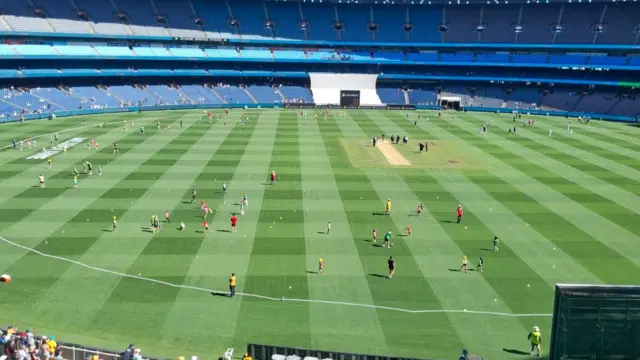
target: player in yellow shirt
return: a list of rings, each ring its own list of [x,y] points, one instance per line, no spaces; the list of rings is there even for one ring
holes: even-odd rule
[[[316,274],[322,274],[323,272],[324,266],[323,259],[321,258],[319,258],[318,263],[318,273]]]
[[[229,279],[230,297],[231,297],[235,296],[236,278],[235,273],[232,273],[231,277]]]
[[[531,356],[533,356],[535,351],[537,350],[537,357],[540,357],[541,353],[541,346],[542,340],[541,333],[539,327],[535,326],[534,325],[532,332],[529,333],[528,338],[531,344]]]
[[[388,216],[390,214],[391,208],[391,201],[389,198],[386,202],[385,207],[385,212]]]
[[[116,216],[113,216],[112,223],[112,232],[116,232],[117,220]]]
[[[462,257],[462,264],[460,270],[460,271],[464,271],[466,274],[468,271],[468,259],[466,255]]]

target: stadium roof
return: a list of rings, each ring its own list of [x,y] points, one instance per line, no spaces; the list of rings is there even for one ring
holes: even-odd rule
[[[582,3],[586,4],[591,3],[630,3],[639,1],[637,0],[267,0],[265,1],[280,2],[322,3],[360,4],[390,4],[437,5],[450,5],[461,4],[459,5],[472,4],[496,5],[515,4],[573,4]],[[243,0],[234,0],[238,2]]]

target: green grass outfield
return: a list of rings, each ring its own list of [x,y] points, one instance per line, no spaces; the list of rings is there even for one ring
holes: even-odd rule
[[[538,117],[534,129],[517,125],[517,135],[508,136],[511,116],[475,113],[448,113],[413,125],[414,112],[407,121],[401,111],[353,111],[316,121],[292,111],[264,110],[261,121],[253,110],[245,127],[236,126],[239,110],[232,111],[227,126],[221,121],[200,121],[202,110],[108,115],[64,119],[0,125],[0,145],[10,145],[10,140],[60,131],[60,141],[74,137],[95,138],[103,150],[89,153],[85,142],[53,157],[53,169],[47,169],[46,160],[26,160],[34,151],[0,150],[0,271],[12,275],[13,282],[0,285],[0,323],[36,328],[39,334],[56,335],[59,340],[118,349],[132,342],[153,356],[199,355],[201,359],[216,359],[226,347],[243,348],[248,342],[372,354],[451,359],[463,348],[492,360],[518,357],[502,349],[528,351],[527,335],[533,325],[541,326],[544,339],[549,339],[554,283],[639,284],[640,278],[640,128],[610,123],[576,124],[573,136],[566,132],[567,119]],[[397,147],[414,166],[373,166],[368,149],[350,150],[343,143],[368,145],[372,135],[408,134],[411,145]],[[216,211],[210,217],[212,233],[201,234],[200,207],[188,203],[192,187]],[[104,171],[102,177],[81,175],[78,189],[72,189],[71,168],[87,160]],[[235,234],[228,233],[230,212],[237,211],[242,192],[248,192],[249,204]],[[173,221],[155,235],[144,231],[152,214],[162,215],[167,208]],[[395,235],[392,249],[376,248],[369,240],[374,226],[381,236],[390,228]],[[457,273],[462,255],[468,255],[473,266],[481,255],[485,260],[485,272]],[[212,296],[211,291],[226,291],[230,273],[237,273],[239,297]],[[432,141],[434,161],[419,158],[433,155],[415,153],[417,139]],[[390,280],[384,278],[389,254],[397,260],[397,276]],[[388,197],[393,201],[393,216],[376,215]],[[465,206],[463,225],[454,224],[456,205]],[[490,252],[492,235],[501,237],[500,252]],[[271,169],[280,177],[274,186],[264,184]],[[155,130],[155,119],[172,124],[172,130]],[[315,275],[318,257],[325,260],[325,274]],[[425,204],[425,214],[418,218],[414,212],[419,201]],[[111,155],[111,143],[120,143],[121,155]],[[40,173],[47,177],[45,190],[36,185]],[[118,217],[118,232],[110,232],[112,215]],[[130,131],[122,128],[124,118],[136,123]],[[477,130],[486,120],[490,131],[482,136]],[[38,140],[38,149],[50,142],[47,134]],[[413,228],[413,237],[403,237],[407,223]],[[95,126],[106,119],[112,123],[106,130]],[[179,221],[186,222],[186,232],[174,229]],[[145,137],[137,129],[149,119]],[[332,234],[324,234],[328,220],[332,222]],[[229,185],[226,195],[221,194],[222,181]],[[449,155],[456,165],[448,168]],[[353,166],[361,159],[367,166]]]

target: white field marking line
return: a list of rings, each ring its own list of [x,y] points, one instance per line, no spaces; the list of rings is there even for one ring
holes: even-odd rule
[[[78,127],[71,128],[65,129],[58,131],[39,135],[31,137],[26,137],[29,139],[37,139],[39,138],[53,135],[57,133],[63,133],[73,131],[80,130],[92,127],[97,127],[101,124],[92,124],[90,125],[86,125]],[[175,117],[181,115],[175,115],[173,116],[167,116],[148,118],[141,118],[135,120],[147,120],[162,119]],[[0,151],[13,147],[13,145],[9,145],[0,147]],[[182,115],[185,116],[195,116],[195,114]],[[95,114],[98,115],[104,115],[102,114]],[[113,115],[113,113],[109,115]],[[127,114],[129,113],[124,113]],[[109,123],[112,124],[114,123]]]
[[[480,311],[471,310],[437,309],[415,310],[384,306],[369,304],[324,300],[308,299],[286,298],[284,297],[278,298],[255,294],[236,292],[237,295],[250,297],[273,301],[303,302],[369,308],[407,313],[413,313],[417,314],[426,313],[459,313],[479,315],[486,315],[508,317],[549,317],[553,314],[536,313],[524,314],[517,314],[500,312]],[[218,293],[227,294],[230,292],[192,286],[176,284],[150,278],[122,273],[102,268],[96,267],[70,259],[59,256],[44,253],[35,249],[13,242],[1,236],[0,241],[10,245],[41,256],[77,265],[93,271],[105,273],[126,278],[149,282],[170,287],[212,293]]]

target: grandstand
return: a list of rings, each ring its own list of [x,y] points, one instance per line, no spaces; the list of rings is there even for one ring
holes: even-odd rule
[[[67,199],[67,175],[52,175],[53,181],[66,182],[43,191],[50,191],[45,197],[30,188],[0,203],[0,247],[11,241],[2,237],[18,223],[20,237],[31,228],[40,228],[33,219],[40,209],[55,213],[71,213],[76,201],[87,208],[68,221],[79,228],[73,250],[38,246],[28,251],[72,264],[90,242],[84,232],[92,226],[90,219],[106,216],[107,222],[146,196],[146,190],[133,185],[154,183],[169,167],[183,166],[172,175],[180,184],[174,187],[189,195],[196,182],[217,182],[207,195],[217,194],[219,181],[232,181],[238,163],[244,160],[235,150],[251,148],[251,171],[241,168],[242,180],[233,180],[254,187],[253,165],[279,165],[293,190],[260,191],[262,201],[286,200],[262,212],[260,221],[272,228],[280,220],[292,228],[300,225],[296,246],[312,235],[330,235],[316,231],[317,223],[333,220],[324,217],[343,216],[339,213],[326,215],[332,200],[344,198],[357,204],[361,192],[375,201],[393,186],[396,177],[406,179],[410,186],[428,184],[427,189],[411,190],[404,200],[411,201],[411,213],[418,200],[432,207],[435,181],[421,182],[434,163],[395,172],[394,165],[385,164],[391,175],[376,187],[360,188],[360,184],[374,182],[379,173],[367,170],[378,163],[368,147],[362,150],[362,140],[392,130],[396,135],[412,131],[405,121],[414,115],[410,111],[441,117],[449,128],[423,129],[414,121],[416,132],[426,144],[436,140],[445,155],[440,159],[447,170],[469,167],[473,171],[443,180],[445,186],[460,186],[447,200],[469,199],[473,206],[516,189],[520,184],[515,180],[528,171],[535,171],[528,184],[544,183],[555,191],[561,188],[578,190],[561,194],[587,208],[586,216],[573,207],[555,207],[556,200],[547,203],[547,188],[532,186],[533,192],[514,199],[524,207],[508,220],[524,219],[526,226],[566,211],[593,226],[595,207],[601,204],[611,213],[601,220],[603,230],[616,227],[619,216],[624,218],[624,229],[614,233],[618,238],[634,239],[640,234],[637,229],[628,230],[634,220],[625,217],[631,207],[633,216],[640,178],[637,169],[637,138],[624,132],[622,125],[605,123],[596,135],[578,135],[555,148],[556,140],[550,136],[566,125],[558,125],[557,119],[580,118],[580,125],[588,123],[590,118],[637,124],[640,122],[640,4],[636,0],[11,0],[0,3],[0,123],[55,118],[57,120],[1,125],[14,128],[2,138],[6,143],[0,145],[0,182],[8,195],[27,182],[16,177],[24,170],[33,181],[42,169],[5,150],[20,146],[22,138],[49,137],[54,149],[52,133],[69,130],[75,140],[101,137],[102,126],[111,122],[150,124],[151,120],[180,127],[180,136],[153,132],[148,138],[159,138],[162,156],[133,153],[116,174],[103,176],[95,186],[81,189],[65,209],[47,208],[49,199]],[[240,315],[230,317],[217,308],[206,314],[214,321],[197,312],[186,314],[192,305],[201,312],[213,291],[204,291],[205,300],[180,299],[182,308],[162,323],[174,301],[183,295],[175,284],[190,284],[188,290],[202,291],[219,284],[206,283],[209,262],[225,269],[221,283],[226,286],[226,271],[233,261],[248,262],[244,253],[259,253],[260,262],[280,264],[280,257],[295,258],[296,265],[285,269],[292,284],[306,277],[295,272],[310,259],[315,264],[317,253],[329,251],[324,246],[307,250],[268,242],[281,235],[264,235],[268,246],[242,250],[215,242],[221,252],[206,256],[207,265],[201,265],[189,276],[175,275],[173,267],[188,266],[201,248],[211,250],[200,240],[179,235],[162,237],[143,251],[149,257],[128,267],[118,268],[127,261],[121,252],[112,257],[110,248],[82,261],[103,263],[124,279],[149,281],[148,293],[137,294],[137,284],[100,282],[90,284],[96,290],[97,301],[117,303],[107,310],[80,303],[76,309],[67,303],[66,291],[77,284],[87,285],[83,274],[72,273],[56,294],[45,294],[41,283],[27,283],[43,274],[48,284],[60,281],[57,273],[45,267],[22,285],[20,298],[40,315],[50,305],[37,302],[39,298],[53,299],[51,307],[64,306],[65,310],[49,314],[64,330],[70,341],[98,341],[91,345],[117,348],[126,338],[113,334],[134,323],[133,331],[154,329],[137,338],[142,342],[159,346],[148,353],[182,351],[189,345],[204,353],[210,350],[202,336],[213,336],[216,347],[201,359],[220,358],[227,346],[236,346],[236,357],[247,342],[286,341],[282,346],[254,345],[262,354],[252,354],[256,360],[325,360],[337,355],[360,359],[399,356],[398,359],[456,352],[462,343],[491,350],[463,329],[468,321],[457,299],[466,286],[448,288],[456,268],[425,283],[424,289],[441,286],[446,302],[431,301],[437,297],[422,288],[413,293],[408,282],[400,288],[413,303],[380,292],[383,286],[377,284],[346,295],[350,302],[376,293],[376,299],[362,307],[327,299],[326,304],[352,306],[329,321],[315,312],[315,304],[307,303],[306,297],[334,299],[345,294],[326,283],[315,288],[309,281],[297,299],[286,299],[308,307],[291,313],[302,319],[300,329],[289,321],[270,318],[273,308],[265,302],[286,298],[287,290],[298,291],[264,274],[265,279],[246,287],[254,312],[245,315],[241,304],[232,309]],[[474,142],[477,127],[495,120],[499,125],[509,127],[508,134],[491,134],[472,146],[500,159],[499,153],[513,152],[513,159],[525,159],[532,151],[544,154],[533,164],[517,162],[505,177],[495,177],[493,163],[472,167],[473,159],[441,160],[459,150],[452,143]],[[492,295],[488,305],[477,313],[505,318],[486,325],[486,333],[504,335],[513,327],[520,329],[529,318],[547,321],[547,315],[516,294],[508,305]],[[519,116],[550,120],[548,129],[534,129],[522,138],[511,137],[513,124]],[[297,154],[327,149],[326,156],[306,160],[319,167],[326,162],[331,170],[301,172],[303,155],[286,160],[277,157],[295,148]],[[459,332],[441,333],[440,328],[413,324],[409,315],[422,314],[423,302],[437,309],[423,311]],[[371,231],[369,223],[363,224],[371,210],[348,204],[348,225]],[[343,338],[333,339],[329,330],[339,326],[334,319],[366,320]],[[329,180],[315,175],[332,175],[331,165],[355,147],[363,159],[349,162],[349,171],[338,167]],[[509,300],[514,278],[500,275],[487,281]],[[90,346],[61,343],[61,349],[77,358],[91,356],[98,351]],[[451,248],[421,249],[424,260],[443,265],[442,256],[452,253]],[[139,135],[104,136],[107,146],[122,140],[123,147],[144,142]],[[182,257],[167,270],[152,264],[164,251]],[[480,189],[485,177],[493,177],[486,198],[467,197],[476,181]],[[241,134],[225,115],[239,118],[243,128],[245,119],[266,117],[265,125],[248,124]],[[319,116],[326,109],[324,122],[298,127],[298,115],[306,119],[307,111]],[[517,250],[506,250],[510,261],[541,250],[519,244],[520,255],[512,256]],[[92,315],[77,330],[75,320],[67,320],[70,310]],[[503,225],[496,220],[479,235],[490,239]],[[371,350],[385,355],[357,355],[349,353],[352,341],[363,346],[358,353]],[[583,235],[563,218],[556,222],[561,229],[572,235]],[[237,327],[243,336],[219,332],[217,318],[229,321],[219,328]],[[6,322],[19,320],[39,324],[36,316],[0,316]],[[306,201],[326,201],[311,213],[300,214]],[[471,231],[442,233],[470,244]],[[181,146],[198,146],[198,156],[183,159]],[[416,337],[406,342],[393,335],[407,326]],[[539,263],[524,262],[514,268],[519,271],[538,271]],[[491,353],[492,359],[512,359],[508,347]],[[113,159],[103,151],[89,154],[106,166]],[[367,284],[385,276],[367,269],[362,278]],[[224,123],[199,121],[203,114],[225,116]],[[343,347],[334,351],[307,350],[308,347],[327,344]],[[536,285],[557,280],[555,270],[543,274]],[[99,327],[114,314],[124,314],[127,320]],[[154,189],[153,199],[164,198],[165,188],[172,186],[163,183]],[[583,202],[575,194],[587,188],[597,193]],[[434,229],[450,220],[441,220],[445,211],[438,208],[433,216],[440,224],[433,224]],[[70,155],[65,166],[72,168],[85,156]],[[18,349],[27,335],[11,337],[11,346]],[[103,351],[105,359],[127,358],[116,351]],[[374,212],[376,229],[391,223]],[[401,262],[414,256],[413,249],[402,248]],[[226,229],[215,229],[211,237],[227,239]],[[358,243],[354,258],[372,251]],[[12,252],[0,255],[0,273],[4,270],[5,258],[13,258]],[[368,329],[381,329],[374,347]],[[600,281],[615,281],[619,279],[604,270]],[[93,192],[105,190],[95,203],[87,203]],[[329,114],[329,108],[353,109],[353,116],[342,111]],[[192,218],[191,209],[181,209],[178,215]],[[556,164],[570,157],[569,170]],[[135,221],[124,225],[136,232],[140,227]],[[550,172],[563,173],[549,185]],[[347,183],[327,189],[317,184]],[[13,297],[5,299],[8,308],[16,305]],[[75,114],[87,122],[78,128]],[[53,220],[38,224],[47,231]],[[320,332],[306,323],[323,324]],[[16,271],[31,270],[31,261]],[[625,205],[607,203],[609,196]],[[582,278],[592,280],[591,267]],[[47,344],[40,342],[37,351],[44,352]],[[204,161],[206,170],[192,170]],[[530,303],[545,301],[541,294]],[[576,165],[584,157],[593,162]],[[274,290],[264,298],[257,293]],[[578,258],[591,257],[577,250]],[[265,226],[255,231],[269,234]],[[54,239],[68,239],[56,232]],[[384,311],[399,312],[398,318]],[[296,187],[306,181],[306,189]],[[541,218],[528,217],[530,211]],[[563,268],[563,275],[574,273]],[[347,237],[362,237],[352,232]],[[48,326],[54,321],[42,320]]]

